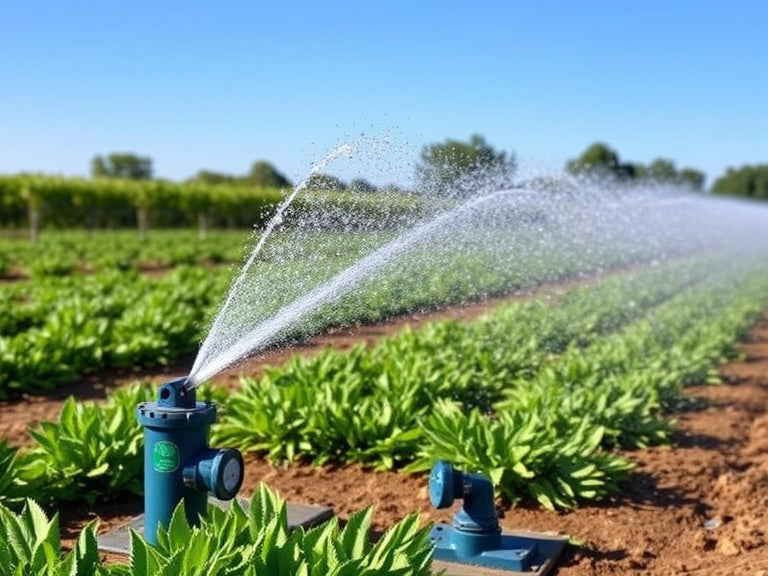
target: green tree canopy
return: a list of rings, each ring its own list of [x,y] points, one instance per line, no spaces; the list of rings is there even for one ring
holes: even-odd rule
[[[613,149],[605,143],[598,142],[591,145],[576,159],[569,160],[566,164],[566,171],[576,175],[588,174],[592,176],[614,178],[625,181],[641,182],[647,180],[652,182],[685,185],[696,190],[702,190],[706,177],[704,173],[692,168],[685,168],[679,171],[672,160],[664,158],[656,158],[648,165],[630,162],[621,162],[618,152]]]
[[[355,192],[361,192],[368,193],[377,191],[377,187],[368,181],[363,178],[356,178],[351,180],[349,184],[348,189]]]
[[[321,173],[315,173],[310,176],[305,187],[309,190],[322,191],[337,191],[344,190],[348,187],[342,180],[335,176]]]
[[[292,183],[269,162],[262,160],[258,160],[253,163],[249,172],[245,179],[249,183],[259,187],[272,188],[282,188],[291,187]]]
[[[736,169],[729,167],[724,175],[717,179],[713,186],[713,193],[722,194],[744,197],[762,199],[768,199],[768,164],[761,164],[759,165],[746,165]]]
[[[679,173],[680,181],[695,190],[701,191],[704,187],[706,176],[703,172],[692,168],[684,168]]]
[[[566,170],[572,174],[577,175],[588,175],[600,177],[634,178],[639,169],[633,164],[621,164],[618,153],[605,143],[597,142],[589,146],[578,158],[569,160],[566,164]]]
[[[660,182],[675,182],[678,178],[678,173],[673,161],[662,158],[657,158],[651,162],[646,171],[646,178]]]
[[[216,184],[231,183],[237,180],[236,177],[231,175],[203,169],[204,170],[199,170],[195,176],[188,181],[205,184]]]
[[[704,173],[692,168],[685,168],[678,171],[673,161],[665,158],[657,158],[649,165],[643,169],[641,178],[650,180],[657,183],[666,183],[686,186],[695,190],[702,190],[706,177]]]
[[[99,155],[95,156],[92,161],[91,168],[91,173],[94,178],[115,178],[139,180],[147,180],[152,179],[153,175],[152,160],[148,157],[142,157],[130,152],[117,152],[109,154],[106,158]]]
[[[499,189],[511,186],[513,176],[517,166],[515,156],[504,151],[498,151],[488,144],[482,136],[475,134],[466,142],[449,139],[442,143],[431,144],[423,147],[420,156],[420,161],[416,167],[416,177],[419,190],[446,195],[466,195],[489,186]]]

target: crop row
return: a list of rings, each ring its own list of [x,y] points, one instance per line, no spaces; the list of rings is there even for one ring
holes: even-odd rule
[[[532,378],[519,379],[503,391],[505,398],[494,405],[491,416],[476,409],[468,412],[455,403],[445,403],[420,423],[427,440],[413,469],[421,469],[436,459],[450,457],[460,465],[482,470],[492,477],[501,492],[513,502],[527,495],[549,508],[573,507],[579,500],[602,495],[625,469],[609,454],[594,451],[598,447],[642,447],[667,441],[672,427],[663,414],[680,400],[680,388],[712,380],[714,367],[737,354],[733,343],[744,336],[746,329],[759,317],[766,303],[765,292],[768,285],[765,277],[739,288],[734,298],[735,286],[717,289],[697,286],[668,301],[622,331],[598,341],[583,350],[572,349],[546,365]]]
[[[21,393],[50,390],[100,368],[147,366],[170,363],[195,349],[218,302],[222,300],[231,271],[221,267],[181,266],[164,276],[152,279],[137,273],[135,255],[136,243],[125,242],[124,247],[107,246],[84,235],[53,235],[50,258],[26,260],[32,269],[48,271],[35,281],[0,284],[0,399]],[[300,338],[328,327],[380,320],[392,315],[501,294],[590,271],[606,265],[605,253],[584,262],[568,253],[527,245],[511,231],[496,231],[492,239],[483,237],[467,250],[452,250],[451,231],[385,263],[368,276],[348,283],[349,290],[314,310],[308,317],[292,325],[283,338]],[[344,234],[313,230],[281,232],[274,237],[245,281],[250,293],[258,295],[258,302],[237,318],[247,330],[303,294],[327,282],[387,241],[392,233],[351,231]],[[79,267],[91,267],[98,257],[117,263],[117,268],[91,274],[70,273],[77,260]],[[196,245],[182,246],[191,236],[158,235],[158,240],[188,251]],[[157,243],[156,262],[184,262],[169,249],[163,251]],[[221,246],[234,238],[228,236],[209,246]],[[436,251],[435,244],[448,245]],[[61,260],[58,252],[68,253]]]
[[[43,233],[38,243],[33,244],[22,238],[0,238],[0,276],[11,275],[32,278],[37,280],[52,276],[65,276],[82,272],[94,272],[116,270],[169,268],[181,265],[232,263],[241,261],[247,236],[243,231],[214,231],[201,240],[194,232],[179,230],[158,230],[143,238],[134,231],[112,231],[107,232],[95,231],[90,233],[83,231],[48,231]]]
[[[421,470],[437,459],[454,459],[466,468],[484,470],[512,502],[529,495],[548,507],[573,507],[579,499],[603,496],[630,469],[627,462],[599,448],[638,447],[666,441],[671,427],[661,414],[677,398],[682,385],[703,382],[716,364],[734,353],[733,343],[764,307],[765,278],[757,278],[758,288],[750,284],[717,286],[666,270],[652,270],[578,290],[556,303],[518,303],[474,324],[443,323],[385,341],[372,349],[358,348],[348,355],[329,351],[311,360],[298,360],[256,382],[248,379],[228,403],[228,417],[213,432],[223,441],[240,444],[243,449],[267,453],[273,460],[308,458],[318,463],[330,460],[390,467],[410,462],[409,469]]]
[[[184,354],[194,351],[215,308],[224,295],[231,271],[224,268],[180,265],[160,277],[150,277],[131,269],[114,269],[98,273],[40,277],[32,282],[13,282],[0,286],[0,399],[24,392],[39,393],[73,381],[83,375],[105,367],[122,368],[169,364]],[[335,260],[338,267],[353,258],[360,237],[348,236],[342,241],[329,234],[322,234],[315,237],[329,255],[325,263]],[[265,261],[260,269],[261,275],[282,273],[289,268],[302,268],[305,264],[300,255],[292,261],[283,261],[278,265]],[[90,252],[108,258],[117,254],[99,245]],[[83,247],[85,237],[81,237],[77,245]],[[60,250],[72,248],[66,241]],[[185,239],[174,234],[177,240]]]
[[[717,280],[706,274],[713,262],[701,259],[638,270],[553,296],[512,303],[473,323],[442,322],[401,334],[371,348],[358,347],[348,354],[330,352],[271,371],[259,382],[244,381],[242,391],[229,398],[220,390],[203,388],[200,393],[223,404],[224,420],[213,430],[220,441],[241,441],[244,449],[265,453],[276,460],[355,461],[386,467],[407,465],[409,471],[423,470],[437,459],[450,459],[460,467],[484,472],[510,502],[533,498],[548,508],[567,508],[616,490],[633,465],[611,450],[617,446],[640,447],[668,441],[671,428],[665,412],[680,406],[682,386],[716,381],[716,364],[738,355],[735,345],[767,305],[768,271],[756,265],[749,274],[720,260]],[[342,533],[334,523],[312,532],[287,533],[279,502],[263,487],[253,498],[249,513],[236,506],[228,514],[211,509],[211,520],[192,530],[178,512],[156,549],[134,535],[131,566],[100,566],[92,526],[85,529],[74,552],[63,555],[57,541],[58,526],[29,501],[20,515],[0,505],[0,565],[45,574],[70,574],[73,565],[102,574],[172,574],[198,562],[207,574],[234,567],[237,574],[268,573],[274,563],[292,562],[307,573],[425,573],[430,553],[416,518],[407,518],[373,547],[366,540],[369,512],[354,516]],[[112,394],[104,405],[68,400],[58,420],[31,431],[34,446],[19,451],[0,441],[0,501],[17,509],[31,494],[50,506],[61,500],[104,500],[140,491],[141,431],[133,416],[135,406],[153,391],[135,386]]]
[[[307,576],[382,575],[418,576],[431,574],[432,547],[417,515],[408,516],[386,531],[374,545],[370,540],[372,510],[368,508],[352,515],[342,529],[336,518],[309,530],[288,527],[286,502],[262,484],[244,509],[236,500],[226,512],[211,505],[208,516],[196,527],[189,526],[181,505],[177,506],[167,529],[160,528],[158,546],[150,545],[141,534],[131,531],[129,564],[104,564],[98,549],[95,523],[88,524],[81,532],[73,549],[64,553],[62,548],[57,515],[50,519],[41,507],[32,500],[27,500],[20,514],[0,504],[0,568],[3,574],[33,574],[37,576],[70,576],[79,574],[97,576],[250,576],[277,574],[303,574]]]
[[[4,289],[10,296],[0,301],[0,398],[25,392],[40,392],[52,389],[105,366],[129,367],[171,362],[183,354],[194,350],[201,335],[200,312],[210,308],[223,289],[223,275],[211,275],[201,268],[180,268],[161,278],[151,279],[136,273],[106,273],[92,276],[60,278],[33,284],[26,293],[20,285]]]
[[[644,270],[603,280],[569,292],[554,301],[539,299],[515,302],[474,323],[444,322],[430,324],[416,332],[406,331],[397,336],[381,340],[374,348],[359,346],[347,353],[328,350],[313,358],[295,358],[281,369],[271,370],[260,380],[245,379],[242,388],[228,400],[228,419],[215,431],[222,441],[239,443],[245,449],[265,450],[276,461],[291,460],[298,455],[309,456],[319,463],[329,460],[349,459],[387,468],[412,456],[420,440],[417,420],[429,413],[438,399],[460,400],[467,407],[478,406],[486,410],[502,398],[501,392],[515,379],[533,375],[551,354],[560,354],[571,344],[584,345],[620,327],[689,284],[696,268],[677,263],[671,269]]]
[[[311,359],[296,359],[281,369],[270,369],[260,381],[244,379],[241,390],[230,397],[214,387],[200,389],[223,406],[224,419],[212,431],[218,440],[268,455],[273,460],[311,459],[316,463],[357,461],[370,466],[422,469],[436,459],[448,457],[467,468],[486,471],[510,501],[532,496],[546,506],[570,507],[581,499],[605,495],[629,471],[630,463],[609,451],[616,446],[641,446],[668,441],[670,426],[663,416],[665,409],[676,406],[682,385],[705,382],[718,362],[735,354],[734,344],[765,306],[766,275],[733,276],[732,282],[715,285],[703,280],[699,261],[646,269],[607,278],[559,296],[514,302],[473,323],[440,322],[387,339],[372,348],[358,347],[348,353],[328,351]],[[33,433],[34,446],[19,452],[0,445],[0,460],[8,464],[0,478],[0,499],[11,501],[33,494],[44,501],[115,498],[125,491],[138,492],[141,432],[133,417],[134,406],[152,392],[138,386],[112,394],[105,405],[68,401],[58,423],[44,423]]]

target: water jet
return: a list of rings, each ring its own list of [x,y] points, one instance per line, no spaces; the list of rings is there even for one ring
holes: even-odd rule
[[[233,283],[188,376],[163,384],[157,401],[140,405],[137,410],[140,423],[145,427],[146,537],[155,543],[157,526],[166,525],[176,505],[183,500],[188,520],[193,524],[205,511],[210,493],[223,500],[233,498],[242,484],[242,458],[237,451],[208,448],[208,430],[216,415],[215,407],[195,400],[195,386],[251,354],[286,340],[295,326],[305,324],[307,333],[322,329],[328,312],[361,284],[384,285],[383,279],[412,255],[413,278],[418,282],[425,267],[421,254],[460,255],[466,263],[478,261],[477,254],[485,254],[496,269],[537,269],[543,255],[552,259],[552,271],[538,272],[544,278],[605,269],[615,265],[648,262],[689,253],[710,244],[710,237],[721,229],[715,204],[692,202],[688,195],[625,194],[573,196],[566,190],[544,194],[532,188],[493,191],[416,222],[412,228],[399,231],[388,243],[361,251],[353,263],[313,282],[303,282],[295,299],[276,297],[274,309],[262,305],[262,284],[250,281],[261,274],[248,275],[271,231],[281,224],[283,213],[301,189],[299,185],[280,208]],[[430,478],[430,497],[437,508],[449,507],[456,499],[464,502],[450,525],[439,524],[430,532],[438,560],[511,571],[544,573],[565,546],[565,540],[521,533],[502,533],[494,507],[493,486],[483,475],[455,471],[448,462],[437,462]],[[679,220],[681,212],[692,218],[704,233]],[[291,282],[283,282],[274,289],[284,293]],[[578,263],[567,269],[565,263]]]

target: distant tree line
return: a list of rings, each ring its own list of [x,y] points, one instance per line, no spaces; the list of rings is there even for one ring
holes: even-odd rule
[[[566,171],[574,175],[596,177],[610,178],[622,181],[646,181],[658,183],[685,185],[697,191],[703,190],[706,177],[704,173],[696,169],[688,167],[678,170],[673,161],[665,158],[657,158],[647,165],[635,162],[623,162],[616,151],[604,143],[599,142],[591,145],[576,159],[569,160],[566,164]]]
[[[422,148],[419,162],[415,167],[417,191],[427,193],[460,197],[475,194],[481,189],[486,188],[497,190],[511,187],[517,167],[515,154],[496,150],[480,135],[476,134],[471,136],[468,142],[449,139],[442,143],[429,144]]]
[[[433,195],[449,197],[462,197],[474,194],[484,187],[499,189],[511,186],[517,166],[515,154],[496,150],[480,135],[475,134],[467,141],[448,139],[441,143],[433,143],[423,147],[415,171],[415,189],[406,190],[394,184],[390,184],[379,189],[368,181],[362,178],[353,179],[347,184],[335,176],[320,173],[312,175],[307,182],[307,188],[313,190],[345,190],[355,192],[414,192],[423,195]]]
[[[306,188],[310,190],[321,191],[342,191],[366,193],[385,192],[405,192],[405,190],[394,184],[389,184],[380,188],[363,178],[360,177],[352,179],[348,184],[336,176],[322,173],[315,173],[310,176],[306,183]]]
[[[567,161],[566,170],[573,174],[606,177],[624,181],[650,181],[661,183],[682,184],[699,191],[704,190],[705,174],[693,168],[677,169],[673,161],[662,158],[657,158],[647,165],[621,161],[617,152],[604,143],[596,143],[589,146],[578,158]],[[739,168],[728,167],[725,174],[715,180],[711,188],[711,193],[764,200],[768,200],[768,164],[746,165]]]
[[[239,184],[267,188],[283,189],[292,187],[291,181],[270,163],[264,160],[257,160],[251,166],[249,172],[243,175],[237,176],[206,170],[201,170],[192,178],[187,181],[191,182],[196,182],[206,184]]]
[[[25,174],[0,177],[0,226],[13,227],[28,225],[33,239],[44,224],[62,227],[84,226],[89,228],[135,226],[143,233],[151,226],[186,225],[195,221],[203,236],[208,226],[232,226],[253,225],[294,185],[268,161],[256,160],[245,175],[232,175],[201,169],[194,177],[179,183],[155,179],[151,158],[130,152],[115,152],[104,156],[95,156],[91,163],[91,179]],[[386,200],[372,193],[417,193],[422,197],[433,195],[448,198],[460,198],[484,190],[497,190],[516,186],[517,159],[514,153],[496,149],[480,135],[474,134],[467,141],[452,139],[423,146],[415,170],[414,189],[407,190],[393,184],[380,188],[361,177],[345,182],[333,175],[314,173],[305,184],[308,190],[342,193],[338,200],[346,209],[375,206]],[[687,166],[679,170],[671,159],[657,158],[646,165],[622,160],[617,152],[605,143],[597,142],[586,148],[582,154],[566,163],[565,170],[571,174],[631,183],[653,182],[687,186],[695,190],[703,190],[706,177],[703,172]],[[724,175],[716,179],[711,189],[712,193],[768,200],[768,164],[729,168]],[[351,197],[359,198],[350,205]]]
[[[466,141],[451,139],[426,145],[422,148],[415,171],[415,191],[424,194],[457,197],[470,195],[484,187],[500,189],[514,185],[517,163],[515,153],[495,149],[480,135],[474,134]],[[573,175],[635,183],[647,182],[685,186],[697,191],[704,191],[706,176],[701,170],[690,167],[678,168],[673,160],[659,157],[646,164],[621,159],[618,152],[605,143],[597,142],[587,147],[579,156],[566,162],[565,171]],[[266,160],[256,160],[245,175],[233,175],[207,170],[201,170],[186,183],[241,185],[273,189],[291,188],[293,183]],[[768,164],[727,169],[726,174],[716,179],[711,189],[712,193],[764,199],[768,199]],[[93,157],[91,173],[94,179],[110,178],[134,180],[148,180],[153,178],[152,159],[127,152],[116,152],[105,157],[99,156]],[[317,173],[308,178],[306,189],[321,191],[376,192],[408,192],[393,183],[380,188],[360,176],[347,183],[331,174]]]
[[[226,184],[231,185],[243,185],[261,188],[279,189],[292,188],[294,184],[270,163],[264,160],[257,160],[251,166],[249,172],[243,175],[234,175],[202,169],[198,171],[194,177],[188,179],[185,183],[196,183],[208,185]],[[152,159],[127,152],[116,152],[105,157],[97,156],[92,159],[91,174],[93,178],[108,178],[138,180],[148,180],[153,178]],[[377,192],[379,188],[362,177],[352,179],[348,184],[335,176],[316,172],[307,180],[306,189],[324,191]],[[390,184],[381,188],[382,192],[405,191],[394,184]]]
[[[728,168],[725,174],[717,179],[714,183],[712,190],[714,193],[755,199],[768,200],[768,164],[763,164],[759,165],[749,165],[743,166],[737,169],[733,168]]]
[[[91,165],[91,173],[93,178],[114,178],[134,180],[149,180],[153,178],[152,159],[148,157],[142,157],[130,152],[115,152],[105,157],[100,155],[95,156],[92,160]]]
[[[105,156],[97,155],[91,161],[91,176],[95,179],[107,178],[133,180],[151,180],[153,176],[152,158],[144,157],[131,152],[115,152]],[[249,172],[245,175],[237,176],[206,170],[201,170],[193,177],[186,181],[191,183],[212,184],[243,184],[263,188],[280,188],[291,187],[292,183],[269,162],[262,160],[257,160],[252,164]]]

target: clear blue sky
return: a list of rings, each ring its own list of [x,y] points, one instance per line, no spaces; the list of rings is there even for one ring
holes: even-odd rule
[[[707,172],[708,184],[728,166],[768,162],[768,0],[567,0],[432,1],[409,0],[291,1],[82,1],[0,0],[0,173],[35,172],[88,175],[93,155],[127,150],[153,159],[156,176],[181,180],[203,168],[242,175],[256,159],[266,159],[295,182],[333,146],[364,131],[389,134],[406,145],[380,148],[379,174],[363,175],[382,185],[391,171],[396,182],[424,144],[481,134],[496,148],[515,152],[526,165],[558,167],[596,140],[614,146],[623,160],[647,163],[659,155]]]

